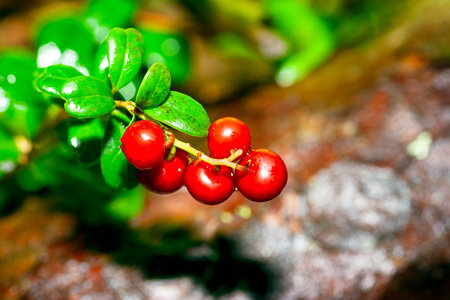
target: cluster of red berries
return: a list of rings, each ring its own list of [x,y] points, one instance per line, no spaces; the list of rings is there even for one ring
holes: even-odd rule
[[[236,118],[226,117],[213,122],[209,128],[207,139],[210,156],[215,159],[229,159],[241,166],[233,172],[232,168],[222,165],[212,165],[199,158],[190,161],[188,153],[181,149],[177,148],[175,154],[169,155],[172,144],[168,143],[162,128],[154,122],[145,120],[136,122],[129,126],[121,138],[121,148],[129,162],[137,168],[137,180],[149,190],[159,193],[170,193],[176,191],[184,184],[192,196],[201,203],[212,205],[221,203],[230,197],[236,188],[249,200],[260,202],[271,200],[280,194],[287,181],[287,170],[284,162],[275,152],[265,149],[258,149],[254,150],[250,148],[251,134],[246,124]]]

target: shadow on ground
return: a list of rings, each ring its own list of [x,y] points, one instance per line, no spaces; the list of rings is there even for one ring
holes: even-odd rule
[[[252,295],[258,299],[266,299],[275,285],[275,272],[262,262],[241,257],[235,243],[232,238],[224,236],[217,236],[212,242],[206,242],[196,239],[189,231],[171,224],[161,224],[145,231],[139,231],[131,230],[122,223],[109,220],[100,225],[94,225],[82,222],[78,228],[78,232],[83,237],[85,246],[90,250],[111,254],[117,263],[137,267],[150,279],[159,278],[167,279],[185,276],[190,277],[203,286],[213,295],[218,296],[226,294],[236,290],[242,290]]]

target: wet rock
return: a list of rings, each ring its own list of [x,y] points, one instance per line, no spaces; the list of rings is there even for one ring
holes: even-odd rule
[[[82,253],[71,253],[68,257],[62,257],[42,265],[32,277],[26,299],[42,300],[63,299],[93,299],[97,300],[122,299],[139,300],[143,299],[154,300],[176,300],[180,299],[193,300],[248,300],[253,299],[249,294],[243,291],[237,290],[225,295],[213,296],[204,288],[196,283],[192,278],[179,276],[175,278],[163,279],[148,279],[138,270],[111,262],[101,255]]]
[[[118,297],[117,291],[121,292],[127,289],[120,286],[116,289],[114,284],[108,286],[105,276],[102,273],[106,263],[105,259],[99,256],[89,255],[79,253],[77,259],[73,256],[56,257],[53,255],[51,260],[40,267],[31,278],[30,283],[30,287],[27,295],[27,299],[47,299],[51,300],[55,299],[114,299]],[[128,272],[126,285],[129,286],[133,284],[133,272]],[[133,293],[129,295],[133,299],[138,299],[142,295],[133,289]]]
[[[445,261],[450,259],[450,249],[448,249],[448,242],[450,239],[450,185],[450,140],[448,138],[435,141],[431,146],[428,157],[422,160],[415,160],[404,173],[404,176],[411,186],[413,194],[412,201],[413,214],[408,225],[407,230],[402,236],[400,240],[400,245],[403,250],[402,255],[403,259],[410,260],[419,258],[423,263],[427,262],[429,263]]]
[[[225,292],[215,293],[191,277],[178,273],[168,278],[162,278],[158,276],[152,277],[152,271],[156,274],[159,270],[152,269],[146,270],[151,273],[146,275],[139,268],[121,265],[111,261],[111,258],[103,254],[86,251],[83,247],[75,247],[71,242],[49,250],[49,260],[42,263],[31,273],[27,282],[27,292],[24,299],[42,300],[65,299],[130,299],[175,300],[181,299],[194,300],[249,300],[255,298],[247,291],[236,289]],[[216,267],[211,266],[209,269],[210,275],[222,272]],[[239,274],[225,274],[229,276],[239,276]],[[206,266],[200,262],[200,269]]]
[[[104,255],[91,253],[78,249],[69,246],[52,251],[50,260],[40,265],[30,278],[28,292],[25,299],[45,300],[61,299],[184,299],[182,295],[187,295],[195,288],[193,283],[182,279],[172,280],[146,280],[143,274],[138,270],[111,262],[109,258]]]
[[[398,89],[392,87],[386,88],[382,85],[375,93],[366,105],[357,114],[358,124],[362,134],[364,142],[358,146],[357,154],[360,161],[393,168],[399,168],[408,161],[408,155],[406,151],[407,145],[416,138],[419,134],[425,130],[419,119],[411,106],[400,98]]]
[[[343,161],[333,164],[330,168],[320,171],[308,190],[300,209],[302,222],[306,232],[325,247],[335,249],[364,251],[375,249],[382,239],[390,238],[403,228],[409,218],[411,207],[411,197],[409,188],[405,182],[401,179],[390,169]]]
[[[274,299],[306,299],[310,300],[317,299],[376,299],[380,292],[395,272],[396,268],[394,263],[382,252],[376,251],[367,253],[348,253],[344,252],[336,253],[310,253],[297,255],[291,258],[294,262],[292,268],[287,270],[283,275],[282,291],[274,293]]]
[[[191,300],[200,299],[211,300],[214,298],[208,294],[200,287],[196,285],[194,281],[190,278],[176,278],[178,279],[158,280],[151,280],[147,281],[144,285],[144,289],[148,295],[149,299],[166,300],[175,299],[187,299]]]
[[[267,299],[377,299],[384,291],[387,284],[395,273],[397,269],[397,265],[384,250],[379,249],[372,251],[359,252],[351,251],[331,251],[327,249],[321,249],[316,241],[302,232],[295,232],[291,230],[283,223],[279,223],[272,220],[254,220],[238,234],[237,239],[241,255],[262,261],[266,263],[274,276],[275,284]]]
[[[429,132],[436,138],[445,135],[448,131],[450,127],[450,73],[448,69],[438,70],[427,69],[408,77],[402,85],[404,91],[403,100],[410,104],[425,130]]]

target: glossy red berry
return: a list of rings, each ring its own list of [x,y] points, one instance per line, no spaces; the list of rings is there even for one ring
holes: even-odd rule
[[[137,170],[137,179],[144,187],[151,191],[158,193],[169,193],[174,192],[183,186],[183,182],[185,170],[189,162],[188,154],[184,150],[177,149],[174,157],[170,160],[165,159],[160,165],[152,169],[144,170]]]
[[[246,124],[236,118],[226,117],[217,120],[210,125],[207,138],[208,142],[208,147],[212,157],[217,158],[229,158],[231,150],[235,150],[242,149],[243,153],[239,158],[243,157],[247,153],[250,148],[251,137],[250,132]]]
[[[154,122],[153,121],[141,120],[130,125],[124,133],[121,139],[121,149],[130,163],[138,169],[150,169],[155,167],[162,163],[165,154],[164,139],[164,133],[161,127]]]
[[[245,171],[240,171],[236,170],[235,177],[236,186],[243,195],[250,200],[258,202],[262,202],[270,200],[279,195],[287,183],[287,171],[286,166],[281,157],[274,152],[266,149],[258,149],[256,150],[252,150],[243,157],[239,163],[240,165],[244,166],[248,165],[248,169]]]
[[[184,183],[191,195],[197,200],[202,203],[212,205],[218,204],[223,202],[231,196],[235,189],[233,172],[229,167],[221,166],[219,170],[214,166],[199,159],[196,159],[188,165],[185,172],[184,179]]]

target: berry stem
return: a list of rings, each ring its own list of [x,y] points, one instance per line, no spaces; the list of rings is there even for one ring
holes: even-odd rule
[[[234,153],[228,158],[220,159],[215,159],[209,156],[194,148],[188,143],[183,142],[173,137],[173,146],[174,146],[183,150],[212,165],[223,165],[231,168],[234,170],[245,171],[245,167],[233,162],[238,156],[242,154],[242,150],[238,150]],[[116,100],[115,102],[117,108],[123,108],[127,110],[132,114],[137,116],[141,119],[155,121],[137,106],[133,101],[120,101]]]
[[[183,142],[175,138],[174,142],[174,146],[183,150],[210,164],[213,165],[223,165],[231,168],[234,170],[244,171],[245,167],[233,162],[228,160],[228,158],[222,159],[215,159],[211,157],[206,155],[200,151],[194,148],[188,143]]]
[[[124,108],[130,112],[131,114],[135,115],[144,120],[153,120],[152,118],[147,115],[138,107],[137,107],[135,103],[131,101],[123,101],[115,100],[116,106],[118,108]]]
[[[238,158],[243,153],[242,149],[237,149],[239,150],[234,151],[236,150],[231,150],[231,155],[226,159],[231,162],[232,162]]]

